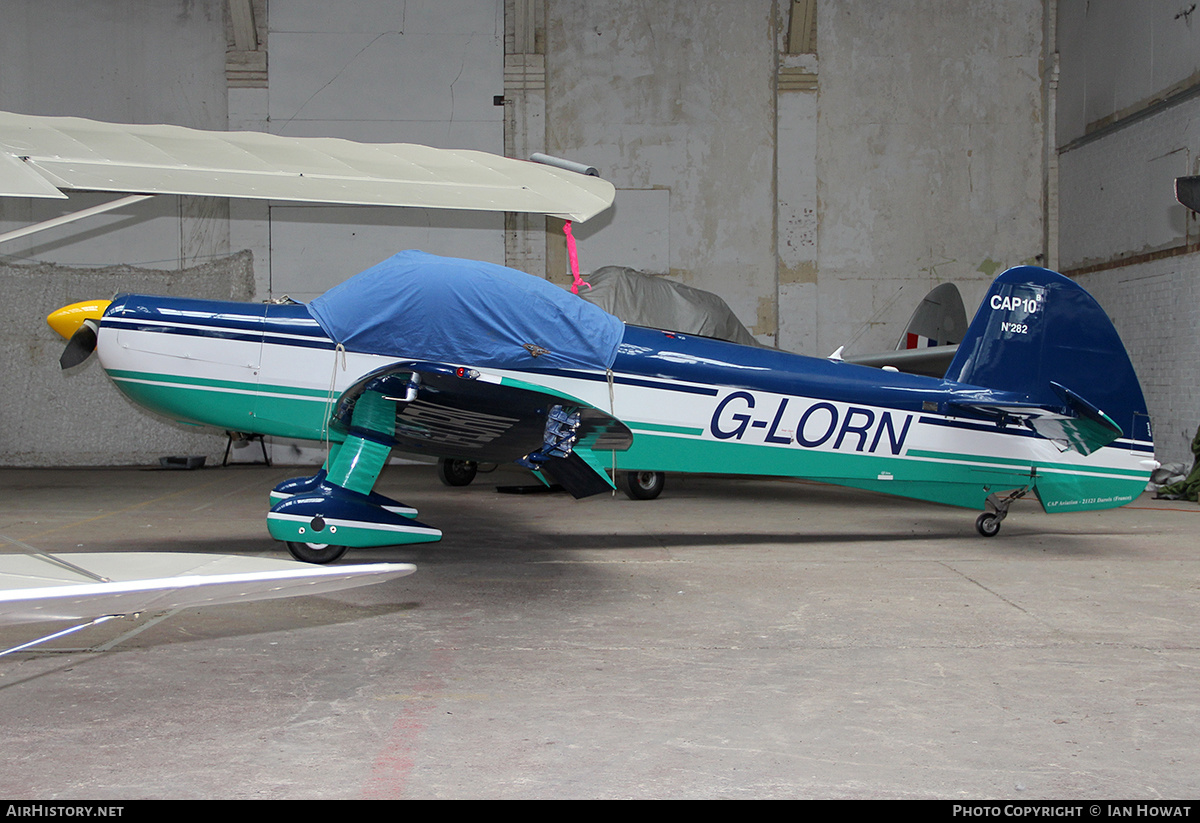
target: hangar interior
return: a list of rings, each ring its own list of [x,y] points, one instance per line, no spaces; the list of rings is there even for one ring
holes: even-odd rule
[[[1191,462],[1189,444],[1200,418],[1195,371],[1194,217],[1173,199],[1173,178],[1197,172],[1193,80],[1199,68],[1194,14],[1174,6],[1011,0],[946,9],[934,2],[880,8],[853,2],[763,0],[694,4],[634,0],[590,3],[545,0],[315,3],[207,0],[66,5],[8,0],[0,50],[0,108],[22,113],[433,145],[526,157],[536,151],[587,161],[619,189],[613,210],[576,228],[583,271],[623,265],[716,292],[762,342],[814,356],[890,348],[922,294],[941,282],[958,284],[970,314],[993,276],[1012,264],[1037,263],[1078,278],[1111,314],[1143,381],[1163,462]],[[130,413],[94,369],[63,382],[52,366],[59,346],[40,319],[60,304],[123,290],[261,299],[285,295],[304,301],[403,248],[481,259],[567,282],[566,248],[560,229],[543,218],[161,196],[134,207],[7,243],[0,253],[9,319],[1,332],[16,355],[0,364],[7,387],[0,463],[17,466],[141,464],[167,454],[222,454],[224,438],[191,433]],[[53,216],[62,204],[7,199],[0,207],[0,228],[10,229]],[[304,459],[292,444],[277,444],[278,459]],[[69,209],[112,198],[77,194]]]
[[[1153,417],[1158,460],[1188,464],[1200,413],[1200,251],[1196,216],[1174,200],[1173,178],[1200,172],[1200,11],[1181,0],[1013,0],[877,3],[860,0],[343,0],[106,0],[96,3],[0,0],[0,110],[31,114],[477,149],[518,158],[541,152],[593,164],[618,190],[613,210],[575,229],[582,271],[621,265],[717,293],[761,343],[815,356],[892,348],[919,298],[939,283],[956,283],[971,314],[995,275],[1026,262],[1058,270],[1084,285],[1109,313],[1135,364]],[[143,414],[112,389],[95,363],[63,377],[56,362],[63,346],[43,321],[48,311],[76,300],[127,291],[228,299],[311,298],[398,251],[409,248],[508,265],[562,284],[570,283],[562,220],[540,217],[160,196],[149,201],[0,245],[4,356],[0,361],[0,463],[14,485],[24,468],[146,466],[166,455],[204,455],[219,464],[227,444],[224,434],[192,430]],[[682,789],[662,775],[613,784],[611,796],[952,796],[971,746],[940,763],[936,782],[911,790],[828,723],[809,731],[832,745],[829,760],[788,766],[744,784],[735,775]],[[1158,768],[1162,785],[1118,772],[1067,777],[1035,782],[1033,794],[1185,795],[1195,762],[1184,741],[1195,724],[1194,693],[1173,685],[1170,706],[1154,716],[1155,733],[1179,721]],[[487,762],[459,765],[481,783],[460,775],[419,783],[422,796],[606,796],[586,778],[613,765],[595,752],[559,783],[491,784]],[[399,693],[372,698],[403,706],[360,796],[404,796],[424,766],[406,747],[437,719]],[[61,766],[52,771],[78,795],[215,796],[222,786],[208,748],[187,750],[195,781],[75,779]],[[972,667],[1021,672],[1050,691],[1083,689],[1050,650],[1071,645],[1050,630],[1018,661],[982,641]],[[335,742],[293,724],[282,757],[326,745],[347,754],[369,716],[314,715]],[[112,198],[78,193],[69,202],[8,199],[0,202],[0,233]],[[1171,566],[1138,584],[1165,587],[1191,560],[1177,551],[1191,523],[1129,526],[1162,532]],[[494,600],[465,576],[429,599],[472,614]],[[732,670],[699,635],[688,640],[711,688]],[[455,689],[451,651],[436,642],[423,670],[447,692]],[[962,727],[987,698],[953,702],[983,681],[938,686]],[[1030,779],[1002,770],[996,780],[965,781],[975,795],[1021,793]],[[1065,528],[1035,542],[1038,550],[1097,559]],[[267,445],[278,464],[320,462],[322,451],[282,440]],[[860,701],[921,703],[920,687],[900,698],[880,686],[848,690]],[[305,763],[265,795],[297,796],[318,765]],[[557,595],[543,610],[573,609],[581,584],[550,577]],[[754,629],[724,611],[715,632],[752,645]],[[550,753],[531,743],[520,757],[530,774],[554,769]],[[772,504],[777,492],[762,484],[714,492]],[[866,538],[855,524],[865,568],[896,546]],[[842,711],[814,685],[822,673],[789,669],[832,714]],[[653,669],[663,689],[683,689],[671,673],[688,660],[663,659]],[[635,582],[636,596],[652,604],[673,581]],[[227,710],[238,715],[276,711],[262,694]],[[708,742],[683,745],[670,769],[684,771]],[[501,576],[513,547],[492,546],[487,568]],[[538,552],[586,540],[550,529]],[[0,780],[5,794],[44,793],[39,783]],[[1018,588],[1041,576],[1029,558],[1003,554],[1026,574]],[[1195,616],[1195,588],[1163,610]],[[38,742],[69,761],[73,737]],[[576,665],[600,672],[613,661],[598,652]],[[850,760],[858,765],[849,782],[824,770]],[[947,515],[937,512],[917,519],[940,535]],[[795,593],[767,587],[755,609]],[[715,723],[739,747],[737,717]],[[684,514],[668,514],[674,538],[688,532]],[[843,633],[825,622],[820,642],[837,646]],[[256,495],[263,477],[247,474],[237,489]],[[1131,651],[1109,679],[1124,679],[1137,658]],[[1033,686],[1013,714],[1037,712]],[[1071,579],[1071,593],[1086,591],[1092,568]],[[653,553],[635,540],[614,537],[613,547]],[[230,698],[204,682],[205,698],[225,707]],[[288,624],[280,606],[261,619],[270,627]],[[1141,727],[1107,756],[1127,757]],[[455,547],[443,562],[453,578],[463,554]],[[792,768],[814,775],[802,790],[789,780]],[[814,545],[810,568],[837,562]],[[290,667],[310,651],[289,638]],[[484,750],[492,739],[474,726],[470,744]],[[1107,628],[1080,642],[1088,648],[1108,642]],[[215,666],[196,646],[187,665]],[[883,507],[880,516],[904,521],[908,509]],[[1108,528],[1073,519],[1092,539]],[[889,757],[903,759],[911,743],[893,742]],[[161,705],[144,722],[172,724]],[[546,722],[569,729],[566,706]],[[149,770],[155,749],[127,763]],[[557,738],[587,750],[588,743],[563,730]],[[259,620],[241,611],[235,635]],[[617,584],[585,596],[612,601]],[[639,518],[604,528],[652,528]],[[620,693],[610,670],[595,682]],[[372,600],[353,617],[384,613]],[[588,715],[585,693],[569,709]],[[788,528],[765,515],[775,538]],[[189,544],[183,529],[158,533]],[[317,627],[331,636],[342,616]],[[1097,606],[1118,623],[1119,606]],[[522,615],[503,611],[515,632]],[[273,664],[250,651],[259,670]]]

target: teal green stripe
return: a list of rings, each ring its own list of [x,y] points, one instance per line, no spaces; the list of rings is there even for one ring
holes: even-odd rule
[[[704,430],[700,428],[679,426],[641,422],[627,422],[627,426],[633,430],[668,433],[678,434],[698,437],[702,435]]]
[[[797,477],[981,510],[988,493],[1035,485],[1038,496],[1047,511],[1075,511],[1115,507],[1133,499],[1144,486],[1149,473],[1122,471],[1123,477],[1101,477],[1106,468],[1085,474],[1073,466],[1063,466],[1064,474],[1032,474],[1030,464],[994,458],[977,460],[970,455],[954,455],[956,462],[889,455],[834,452],[684,438],[638,432],[629,451],[615,453],[617,469],[768,475]]]
[[[805,478],[971,508],[982,508],[985,498],[993,490],[1015,488],[1030,484],[1030,471],[1018,467],[953,465],[908,459],[899,456],[813,450],[800,447],[774,447],[757,444],[723,442],[638,432],[629,451],[615,453],[618,470],[648,470],[763,475]]]
[[[439,541],[442,535],[438,532],[415,529],[411,532],[371,528],[371,524],[364,522],[358,525],[340,525],[334,535],[327,531],[316,533],[309,529],[307,521],[284,520],[268,515],[267,521],[268,531],[275,540],[300,542],[332,540],[336,545],[363,548]]]
[[[951,453],[912,449],[905,452],[908,457],[938,460],[946,460],[977,463],[985,463],[1008,466],[1022,466],[1027,464],[1017,459],[996,457],[959,453]],[[1084,466],[1062,463],[1052,463],[1041,461],[1034,461],[1030,464],[1036,467],[1074,473],[1097,474],[1114,474],[1132,478],[1145,476],[1146,471],[1098,466]]]
[[[182,378],[177,376],[112,369],[109,373],[118,388],[138,405],[182,423],[196,424],[234,431],[252,431],[260,434],[309,440],[321,440],[327,414],[324,393],[308,390],[293,391],[285,388],[260,391],[253,383],[223,380]],[[341,440],[341,435],[331,432],[331,438]],[[311,396],[289,397],[292,393]]]
[[[197,377],[188,377],[176,375],[132,371],[115,369],[107,372],[113,380],[143,380],[177,385],[220,389],[256,393],[301,395],[324,401],[329,393],[323,390],[286,386],[275,386],[242,381],[234,381]]]
[[[1014,458],[1003,458],[960,453],[952,453],[911,449],[904,453],[910,457],[943,460],[965,461],[989,463],[1008,466],[1025,465],[1025,462]]]

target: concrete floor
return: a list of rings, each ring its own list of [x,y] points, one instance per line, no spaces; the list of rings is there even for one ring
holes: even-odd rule
[[[379,489],[420,507],[421,519],[446,531],[441,544],[351,552],[347,561],[415,561],[414,576],[341,594],[191,610],[105,624],[59,641],[53,649],[0,658],[0,796],[11,798],[764,798],[1188,798],[1200,795],[1200,568],[1197,505],[1143,499],[1114,512],[1046,516],[1035,503],[1019,503],[994,540],[977,537],[971,512],[800,482],[674,477],[658,501],[495,493],[495,482],[521,482],[516,474],[482,476],[468,489],[441,488],[431,467],[407,466],[385,471]],[[235,467],[197,471],[0,470],[0,533],[50,551],[172,550],[281,555],[265,531],[266,491],[295,469]],[[0,628],[0,647],[35,637],[39,626]]]

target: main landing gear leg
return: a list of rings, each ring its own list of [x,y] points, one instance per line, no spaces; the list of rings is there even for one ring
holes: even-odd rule
[[[986,502],[989,510],[980,515],[976,521],[976,529],[982,536],[993,537],[999,532],[1001,523],[1006,517],[1011,504],[1025,496],[1030,489],[1027,487],[1013,491],[1003,498],[994,493],[987,497]]]

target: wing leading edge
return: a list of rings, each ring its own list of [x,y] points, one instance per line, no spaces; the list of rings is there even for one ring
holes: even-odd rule
[[[366,144],[332,138],[299,138],[255,132],[214,132],[167,125],[123,125],[69,117],[42,117],[0,111],[0,196],[63,198],[62,190],[89,190],[147,194],[177,194],[309,202],[540,213],[582,223],[610,207],[616,193],[611,182],[540,163],[522,161],[476,151],[440,149],[412,144]]]

